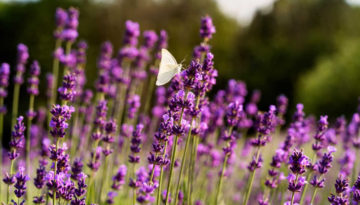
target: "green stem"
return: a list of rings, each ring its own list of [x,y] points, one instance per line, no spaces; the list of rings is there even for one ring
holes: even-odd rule
[[[137,204],[136,203],[136,188],[134,188],[133,191],[133,205]],[[136,163],[133,163],[133,175],[135,181],[136,175]]]
[[[66,55],[69,55],[71,51],[72,42],[68,41],[66,44],[66,49],[65,47],[66,51]],[[63,72],[63,76],[65,76],[66,75],[68,71],[68,67],[66,66],[65,65]]]
[[[294,203],[295,196],[295,192],[292,192],[291,203],[291,205],[295,204]],[[295,184],[297,184],[298,179],[299,175],[297,173],[296,175]]]
[[[355,183],[358,173],[358,163],[357,161],[359,160],[355,160],[354,163],[353,169],[352,171],[352,175],[351,179],[352,183]],[[354,156],[359,156],[359,150],[360,149],[356,148],[356,155]]]
[[[222,182],[223,178],[226,168],[227,162],[229,155],[230,154],[226,154],[224,159],[221,173],[218,184],[217,188],[216,195],[214,203],[216,205],[218,203],[218,199],[221,191],[222,186]],[[231,136],[233,129],[233,127],[231,126],[228,131],[229,136]]]
[[[178,198],[177,196],[179,192],[180,184],[181,179],[185,162],[186,155],[188,147],[190,142],[192,129],[192,125],[193,123],[194,117],[193,117],[190,123],[190,126],[184,150],[181,162],[179,176],[177,182],[175,196],[175,205],[177,204]]]
[[[15,82],[13,97],[12,112],[12,116],[11,127],[13,128],[16,122],[16,120],[18,113],[19,94],[20,92],[20,84],[16,83]]]
[[[31,131],[32,120],[32,116],[28,116],[27,125],[26,145],[25,153],[26,159],[26,165],[27,175],[30,176],[30,153]],[[34,102],[35,96],[31,94],[30,96],[29,105],[29,113],[31,114],[34,110]],[[29,201],[30,195],[30,191],[27,191],[26,194],[26,201]]]
[[[100,189],[98,200],[101,205],[102,201],[102,198],[101,197],[105,194],[103,193],[105,189],[104,188],[104,184],[106,183],[107,177],[107,171],[108,165],[107,167],[108,161],[108,157],[105,157],[105,161],[104,163],[102,175]]]
[[[10,185],[8,185],[7,190],[7,204],[9,204],[10,200]],[[12,177],[13,173],[13,169],[14,163],[15,160],[11,160],[10,171],[10,175],[9,173],[10,177]]]
[[[221,191],[223,178],[225,172],[227,161],[229,156],[227,153],[226,155],[223,163],[222,170],[219,180],[217,188],[216,195],[214,203],[214,205],[218,204],[218,199]]]
[[[303,204],[306,194],[308,188],[308,184],[307,182],[304,186],[304,189],[303,189],[299,203],[300,205]],[[312,158],[312,163],[315,163],[317,156],[315,151]],[[311,179],[311,175],[312,173],[310,172],[307,174],[306,181],[309,181]]]
[[[57,93],[57,86],[59,71],[59,60],[56,58],[54,58],[53,61],[52,71],[53,77],[52,89],[51,96],[49,103],[49,109],[50,109],[52,105],[56,103]],[[55,50],[59,48],[61,46],[62,42],[60,39],[57,39],[55,45]],[[51,115],[49,111],[48,113],[48,126],[49,124],[51,119]]]
[[[175,162],[175,157],[177,146],[178,139],[179,135],[177,135],[179,134],[175,135],[175,139],[173,143],[171,159],[170,172],[169,174],[167,187],[166,198],[165,205],[168,203],[169,196],[170,190],[171,181],[173,173],[173,170]],[[179,119],[178,123],[180,126],[183,118],[184,111],[184,108],[182,108],[181,111],[180,115],[180,119]],[[184,99],[187,99],[188,94],[188,90],[186,90],[185,93]]]
[[[163,175],[163,166],[161,166],[159,181],[159,185],[157,195],[157,200],[156,204],[159,205],[160,205],[161,197],[161,191]]]
[[[313,192],[310,204],[311,205],[313,204],[317,191],[317,188],[315,187]]]
[[[54,182],[56,181],[56,177],[57,173],[56,175],[57,167],[57,160],[55,160],[54,165]],[[53,190],[53,205],[56,205],[56,190]],[[59,144],[59,138],[56,138],[56,150],[55,150],[57,154],[57,152]]]
[[[247,205],[250,197],[250,195],[252,188],[253,183],[255,175],[256,169],[253,171],[251,171],[250,175],[250,179],[248,188],[246,192],[243,205]],[[258,147],[256,154],[256,161],[258,161],[260,154],[260,148]]]
[[[159,185],[157,195],[157,203],[155,204],[160,205],[161,198],[161,194],[163,175],[163,167],[164,166],[160,165],[161,169],[160,172]],[[168,141],[166,141],[165,144],[163,155],[163,159],[166,155],[166,151],[168,143]]]
[[[3,149],[2,143],[3,133],[3,126],[4,114],[2,113],[0,113],[0,148]],[[4,98],[2,97],[0,97],[0,108],[2,108],[4,104]],[[0,151],[0,170],[2,170],[2,151]],[[1,196],[2,188],[2,183],[0,183],[0,201],[2,201],[2,194]]]

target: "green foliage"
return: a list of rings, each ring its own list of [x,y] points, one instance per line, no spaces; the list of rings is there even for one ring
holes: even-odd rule
[[[335,117],[345,113],[349,115],[355,111],[357,103],[357,98],[360,92],[360,84],[359,86],[360,78],[360,39],[349,39],[341,42],[339,51],[330,57],[319,60],[314,69],[302,77],[298,84],[298,88],[297,99],[301,100],[304,104],[307,112],[313,113],[317,115],[322,114],[328,114]]]
[[[300,75],[309,70],[315,65],[316,61],[319,57],[328,55],[336,50],[334,39],[336,33],[342,30],[343,25],[342,18],[343,14],[349,11],[350,7],[340,0],[320,0],[316,1],[290,0],[280,0],[275,2],[273,10],[269,13],[258,13],[252,23],[244,32],[240,33],[237,39],[237,47],[234,59],[236,65],[235,69],[226,73],[227,77],[237,77],[245,80],[248,84],[248,88],[257,88],[261,90],[263,95],[261,103],[263,109],[274,102],[277,95],[284,93],[290,98],[290,103],[294,103],[292,99],[296,83]]]

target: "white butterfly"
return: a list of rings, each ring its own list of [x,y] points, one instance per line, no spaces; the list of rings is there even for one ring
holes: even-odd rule
[[[173,56],[168,50],[164,49],[162,49],[161,52],[161,59],[159,68],[159,72],[157,78],[156,85],[159,86],[163,85],[169,82],[176,74],[180,73],[182,66],[181,64],[178,64],[176,60]]]

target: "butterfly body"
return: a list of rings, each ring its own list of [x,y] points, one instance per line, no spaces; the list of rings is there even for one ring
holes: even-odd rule
[[[176,59],[174,58],[168,50],[164,49],[162,49],[161,54],[161,59],[159,67],[159,72],[157,78],[156,85],[159,86],[163,85],[167,83],[177,74],[181,72],[182,65],[177,63]]]

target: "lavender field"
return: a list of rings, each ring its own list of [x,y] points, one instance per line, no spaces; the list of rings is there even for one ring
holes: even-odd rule
[[[1,144],[0,161],[1,178],[0,189],[0,202],[5,205],[36,204],[70,205],[101,204],[212,205],[234,204],[253,205],[307,205],[311,204],[354,205],[360,204],[360,163],[358,158],[360,153],[360,108],[354,107],[352,118],[348,119],[343,115],[331,121],[325,113],[320,116],[305,113],[306,107],[300,102],[290,102],[297,105],[294,112],[288,111],[289,99],[284,95],[280,95],[264,110],[259,109],[261,90],[248,90],[245,81],[230,79],[222,89],[213,89],[222,73],[217,70],[216,56],[212,52],[212,39],[218,33],[210,15],[206,15],[198,20],[199,41],[188,54],[188,62],[169,82],[157,87],[159,69],[167,60],[162,54],[168,47],[169,36],[166,30],[143,30],[137,21],[126,20],[122,46],[116,50],[111,41],[103,42],[97,59],[87,59],[88,44],[79,38],[82,34],[78,30],[80,12],[75,7],[59,8],[55,11],[53,41],[53,65],[45,65],[28,55],[31,48],[22,43],[18,43],[16,64],[0,63],[0,140]],[[43,67],[49,67],[51,71],[44,79],[39,76]],[[87,80],[91,72],[96,72],[97,79],[94,83]],[[88,61],[96,62],[97,67],[92,69],[87,68]],[[39,103],[39,95],[46,96],[46,105]],[[11,129],[11,136],[6,136],[6,129]],[[85,83],[91,83],[92,89],[87,88]],[[11,123],[4,122],[8,115]],[[24,104],[20,97],[28,99]],[[170,52],[177,49],[171,46]],[[182,57],[177,55],[179,63]]]

